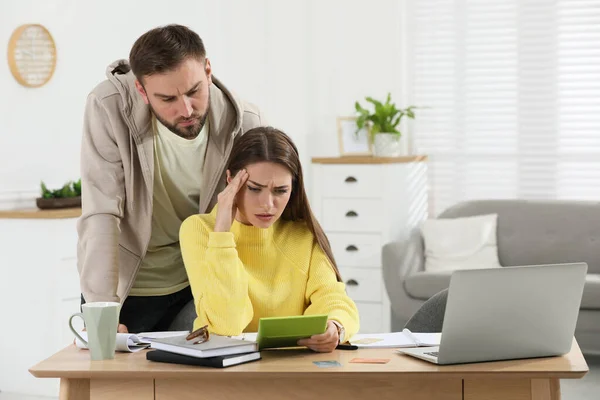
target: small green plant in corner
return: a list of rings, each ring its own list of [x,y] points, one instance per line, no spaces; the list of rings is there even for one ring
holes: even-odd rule
[[[47,187],[43,181],[41,183],[41,197],[45,199],[56,198],[63,198],[76,197],[81,196],[81,179],[75,182],[71,181],[66,183],[59,189],[52,190],[47,188]]]
[[[357,127],[356,134],[365,127],[369,128],[371,136],[381,133],[389,133],[398,135],[400,137],[401,133],[397,128],[404,116],[413,119],[415,118],[414,109],[419,108],[415,106],[410,106],[404,109],[398,109],[395,104],[391,102],[391,95],[389,92],[385,104],[370,97],[366,97],[366,101],[374,105],[374,111],[370,111],[361,106],[358,101],[355,104],[355,108],[358,115],[356,123]]]

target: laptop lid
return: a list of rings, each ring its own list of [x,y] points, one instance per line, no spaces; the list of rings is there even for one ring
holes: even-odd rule
[[[455,271],[451,277],[439,351],[438,363],[447,364],[562,355],[570,351],[580,307],[587,268],[587,263],[558,264]]]

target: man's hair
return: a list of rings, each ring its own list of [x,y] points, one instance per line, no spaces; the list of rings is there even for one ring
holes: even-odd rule
[[[131,69],[138,80],[142,83],[142,77],[162,73],[173,70],[189,57],[204,61],[206,54],[205,48],[202,40],[199,35],[187,27],[180,25],[173,24],[155,28],[145,33],[136,40],[130,52],[129,58]]]

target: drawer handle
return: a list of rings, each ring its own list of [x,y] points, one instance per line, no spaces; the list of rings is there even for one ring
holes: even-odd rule
[[[357,182],[357,179],[356,178],[352,176],[348,176],[345,180],[346,183],[353,183]]]
[[[358,248],[357,247],[353,245],[350,245],[346,247],[346,251],[351,252],[358,251]]]
[[[346,216],[347,217],[356,217],[359,215],[354,211],[349,211],[345,214]]]
[[[351,286],[357,286],[360,284],[354,279],[349,279],[346,283],[346,285]]]

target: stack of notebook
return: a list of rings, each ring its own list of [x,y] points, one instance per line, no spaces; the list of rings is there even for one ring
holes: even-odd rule
[[[147,360],[162,362],[192,365],[206,366],[222,368],[257,360],[261,358],[256,341],[252,341],[211,334],[209,340],[203,343],[197,344],[188,344],[186,341],[186,335],[157,339],[153,339],[151,343],[151,348],[156,350],[147,352],[146,356]]]

